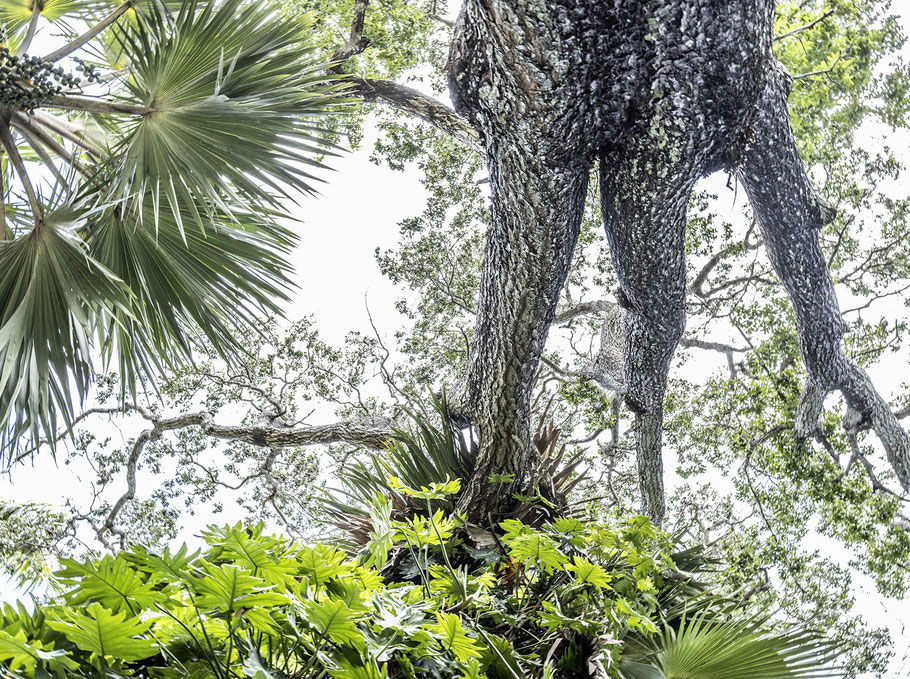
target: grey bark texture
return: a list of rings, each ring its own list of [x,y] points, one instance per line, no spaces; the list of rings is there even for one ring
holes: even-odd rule
[[[719,169],[734,170],[744,183],[762,225],[772,261],[796,308],[803,358],[810,376],[797,425],[800,435],[813,434],[825,393],[842,390],[850,407],[849,427],[874,426],[905,489],[910,487],[910,446],[906,435],[862,371],[845,359],[841,346],[842,329],[836,298],[818,243],[818,231],[827,215],[811,188],[788,123],[787,80],[772,55],[773,0],[466,0],[457,22],[450,57],[450,87],[455,107],[477,131],[486,155],[492,190],[492,213],[479,298],[476,337],[464,377],[450,398],[454,415],[468,417],[480,431],[479,468],[467,488],[463,509],[481,518],[496,509],[497,498],[485,481],[490,472],[514,473],[519,480],[531,462],[529,400],[532,382],[575,249],[589,171],[599,161],[604,224],[620,284],[617,300],[626,309],[623,380],[627,405],[635,412],[643,511],[659,523],[664,514],[661,450],[662,406],[670,363],[685,326],[684,234],[688,200],[696,180]]]

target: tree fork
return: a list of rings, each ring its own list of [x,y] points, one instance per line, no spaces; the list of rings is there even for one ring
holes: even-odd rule
[[[801,412],[814,426],[825,392],[841,389],[851,409],[847,424],[854,429],[871,423],[882,440],[903,485],[910,483],[910,446],[903,430],[863,373],[843,356],[837,301],[816,239],[826,210],[814,196],[789,131],[787,107],[772,52],[774,3],[770,0],[566,0],[466,0],[457,22],[449,62],[450,87],[456,110],[471,123],[483,143],[492,183],[492,207],[474,343],[464,377],[450,396],[453,413],[467,416],[479,429],[481,440],[476,476],[468,482],[462,505],[471,514],[484,516],[498,501],[487,479],[490,473],[515,473],[518,484],[525,480],[530,448],[529,393],[567,271],[584,205],[584,183],[594,159],[600,158],[605,224],[626,307],[624,376],[627,401],[635,412],[643,508],[657,523],[663,518],[661,442],[662,404],[669,365],[684,326],[683,246],[686,204],[696,180],[715,171],[733,168],[742,178],[762,224],[770,255],[797,310],[802,351],[811,379]],[[800,270],[793,258],[809,257],[813,266]]]

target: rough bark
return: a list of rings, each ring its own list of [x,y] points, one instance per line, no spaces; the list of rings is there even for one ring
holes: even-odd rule
[[[511,472],[520,479],[530,460],[528,400],[532,382],[572,256],[582,211],[586,179],[594,161],[599,159],[605,227],[620,282],[619,301],[625,309],[624,392],[635,414],[644,511],[659,523],[664,513],[661,455],[662,404],[670,362],[685,325],[685,291],[683,249],[686,205],[696,180],[721,168],[738,169],[761,218],[771,257],[797,309],[804,359],[812,377],[802,411],[813,427],[825,392],[840,388],[851,407],[850,423],[854,428],[870,421],[882,438],[903,484],[910,482],[908,439],[862,372],[847,362],[840,348],[839,314],[832,286],[818,249],[817,232],[822,216],[789,132],[785,93],[781,93],[772,51],[773,1],[764,0],[467,0],[456,25],[450,60],[450,85],[456,110],[475,127],[485,150],[492,186],[492,213],[479,300],[476,338],[465,375],[452,396],[453,414],[469,417],[481,432],[478,472],[469,485],[464,508],[481,517],[496,507],[485,477],[492,472]],[[812,266],[794,266],[805,256]]]
[[[758,108],[754,139],[744,151],[739,174],[762,226],[770,259],[790,297],[796,314],[801,353],[808,375],[796,417],[796,432],[805,438],[815,434],[825,397],[834,390],[841,391],[849,407],[843,424],[850,433],[871,425],[878,436],[901,485],[910,490],[910,443],[896,416],[875,389],[867,375],[844,355],[840,340],[845,332],[835,292],[818,239],[820,229],[834,218],[834,210],[819,200],[813,190],[790,128],[786,100],[791,78],[778,67],[769,79]]]

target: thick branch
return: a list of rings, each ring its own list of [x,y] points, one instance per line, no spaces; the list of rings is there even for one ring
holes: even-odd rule
[[[582,315],[597,314],[602,314],[611,311],[620,305],[616,303],[608,300],[602,299],[593,301],[583,302],[577,304],[570,307],[564,307],[557,310],[553,320],[553,324],[559,324],[566,323]]]
[[[337,443],[347,443],[374,449],[384,449],[393,434],[394,421],[385,417],[352,419],[331,424],[301,427],[289,429],[265,426],[223,425],[216,424],[209,413],[194,415],[195,421],[187,423],[198,425],[207,434],[216,438],[241,441],[255,445],[277,448],[284,447]]]
[[[361,53],[368,45],[369,41],[363,37],[363,31],[365,20],[366,10],[370,0],[356,0],[353,9],[353,17],[348,41],[332,55],[331,60],[335,65],[331,70],[337,73],[341,73],[341,68],[344,62],[357,54]]]
[[[385,104],[430,124],[476,151],[481,152],[480,140],[476,132],[466,120],[445,104],[414,89],[387,80],[367,79],[352,76],[345,80],[351,85],[350,92],[368,102],[375,102]]]
[[[143,431],[134,442],[126,467],[127,479],[127,489],[114,504],[99,531],[99,538],[104,530],[119,535],[121,546],[125,546],[126,534],[115,527],[117,517],[127,502],[136,496],[136,478],[139,462],[146,446],[159,438],[164,432],[198,426],[208,435],[216,438],[239,441],[270,448],[272,458],[278,448],[335,443],[347,443],[382,450],[393,434],[394,422],[388,418],[361,418],[342,421],[333,424],[289,429],[269,426],[218,425],[210,412],[190,413],[170,418],[156,419],[144,408],[132,407],[126,410],[134,410],[153,423],[152,427]]]

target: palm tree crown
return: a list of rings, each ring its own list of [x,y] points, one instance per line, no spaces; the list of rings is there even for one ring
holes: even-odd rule
[[[0,50],[0,146],[3,156],[0,202],[0,443],[8,455],[22,434],[53,436],[60,417],[66,425],[91,382],[93,357],[116,361],[128,387],[140,376],[189,357],[195,336],[203,335],[226,355],[240,348],[235,338],[263,313],[278,311],[288,282],[287,254],[296,237],[278,222],[277,203],[297,191],[311,191],[312,171],[327,146],[316,118],[339,109],[338,89],[313,47],[310,19],[284,15],[268,2],[126,0],[119,5],[101,0],[0,0],[0,20],[5,32]],[[64,39],[58,48],[35,57],[37,43],[62,33]]]

